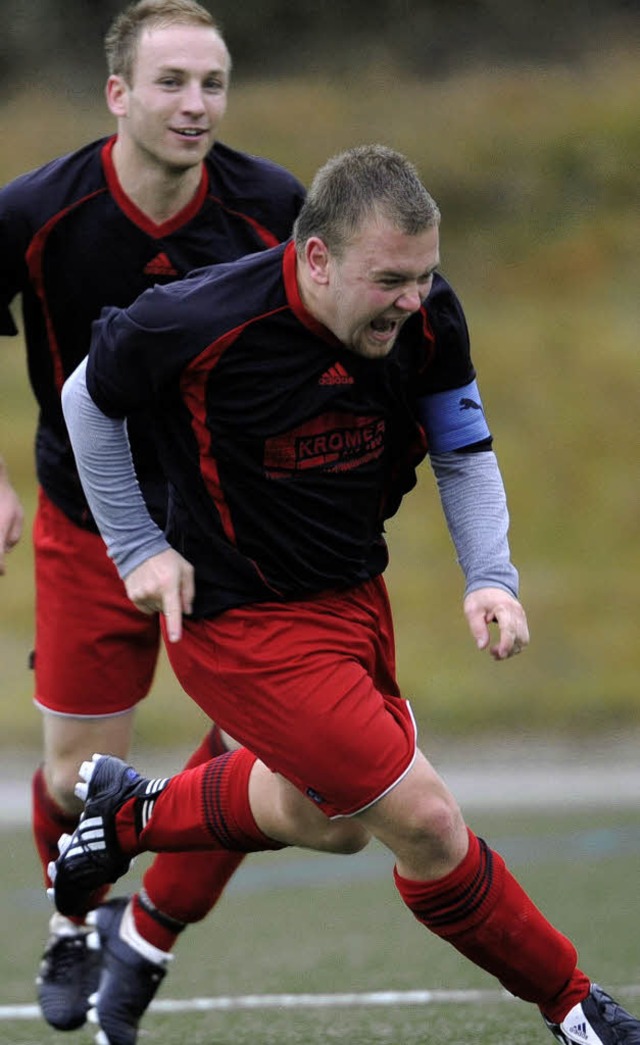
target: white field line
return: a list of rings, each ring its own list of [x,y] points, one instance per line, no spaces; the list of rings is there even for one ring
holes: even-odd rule
[[[434,989],[432,990],[390,991],[326,994],[274,994],[182,999],[166,999],[152,1002],[149,1011],[153,1013],[172,1013],[274,1009],[337,1008],[401,1006],[439,1004],[492,1003],[518,1000],[504,990],[476,989],[462,990]],[[42,1019],[38,1005],[0,1005],[0,1020],[21,1020]],[[613,993],[636,997],[640,995],[640,983],[616,988]]]

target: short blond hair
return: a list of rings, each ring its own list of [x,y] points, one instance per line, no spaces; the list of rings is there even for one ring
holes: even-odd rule
[[[129,6],[115,18],[105,36],[105,51],[109,75],[119,75],[131,85],[138,42],[144,30],[168,27],[172,25],[194,25],[210,28],[222,36],[220,29],[213,17],[197,0],[139,0]]]

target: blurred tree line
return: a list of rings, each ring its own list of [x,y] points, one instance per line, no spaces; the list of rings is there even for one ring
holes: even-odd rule
[[[243,78],[345,72],[351,67],[374,66],[378,62],[397,64],[406,75],[442,75],[473,63],[494,64],[546,60],[575,61],[585,50],[596,51],[607,39],[630,42],[640,27],[640,0],[455,0],[295,0],[243,0],[204,0],[219,22],[232,51],[237,74]],[[0,84],[6,93],[36,84],[76,80],[79,86],[104,79],[102,39],[111,20],[125,5],[125,0],[4,0],[0,6]]]

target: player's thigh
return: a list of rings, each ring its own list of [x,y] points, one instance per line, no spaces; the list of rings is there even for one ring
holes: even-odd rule
[[[290,845],[305,847],[321,851],[352,854],[363,849],[371,838],[366,828],[354,818],[329,819],[291,783],[279,774],[274,774],[261,762],[257,760],[251,772],[249,795],[252,812],[260,829],[268,836]]]
[[[186,622],[182,642],[168,646],[169,657],[184,688],[212,719],[256,754],[273,771],[287,778],[328,817],[353,815],[378,799],[406,773],[415,755],[416,729],[409,704],[400,697],[393,675],[391,655],[383,636],[374,593],[365,590],[288,604],[263,604],[228,612],[213,620]]]

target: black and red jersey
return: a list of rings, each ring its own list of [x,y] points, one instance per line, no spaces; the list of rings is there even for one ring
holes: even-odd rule
[[[217,143],[206,158],[198,194],[183,211],[162,225],[155,225],[122,193],[110,154],[115,138],[100,140],[22,176],[0,190],[0,335],[17,333],[8,305],[21,293],[30,380],[40,409],[35,451],[38,479],[52,501],[77,523],[93,526],[79,481],[60,406],[61,385],[88,351],[92,324],[105,306],[125,307],[153,285],[169,283],[206,264],[228,261],[279,244],[288,237],[304,197],[304,187],[284,168]],[[165,496],[148,421],[133,417],[129,426],[137,468],[149,506],[156,518],[162,520]]]
[[[432,398],[445,406],[435,411],[434,440],[447,423],[446,449],[459,449],[489,436],[482,410],[467,409],[465,391],[475,385],[464,313],[451,287],[438,274],[425,305],[405,323],[395,346],[387,358],[370,360],[351,352],[304,309],[298,290],[293,242],[269,251],[195,273],[182,282],[149,291],[127,310],[107,310],[95,326],[86,385],[97,406],[107,415],[120,418],[140,409],[151,409],[156,421],[161,455],[170,483],[168,539],[196,568],[195,616],[211,616],[240,603],[295,597],[359,583],[383,571],[388,560],[383,525],[415,482],[415,467],[429,449],[422,403]]]

